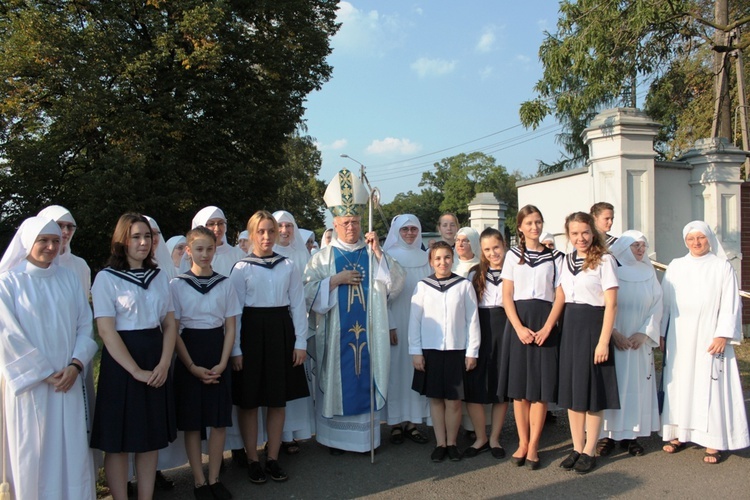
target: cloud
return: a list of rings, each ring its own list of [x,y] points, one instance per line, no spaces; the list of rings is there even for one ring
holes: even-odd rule
[[[479,71],[479,75],[481,80],[485,80],[491,77],[494,71],[493,67],[488,65],[483,68]]]
[[[413,154],[421,150],[422,146],[419,144],[411,142],[409,139],[400,139],[389,137],[382,140],[373,140],[371,144],[366,149],[367,153],[374,154],[389,154],[393,153],[406,154]]]
[[[452,72],[456,67],[458,61],[449,61],[441,59],[436,59],[420,58],[412,63],[410,67],[422,78],[430,76],[441,76]]]
[[[527,64],[531,62],[531,58],[522,54],[519,54],[515,56],[516,60],[522,63]]]
[[[332,45],[335,51],[364,56],[362,55],[381,57],[394,48],[400,46],[404,38],[406,31],[404,24],[397,15],[388,15],[382,14],[376,10],[365,11],[357,9],[351,2],[341,1],[338,6],[336,21],[341,23],[341,27],[332,40]]]
[[[485,28],[476,45],[475,48],[476,51],[484,53],[490,52],[493,48],[496,40],[495,30],[494,26]]]
[[[348,144],[348,140],[344,138],[340,139],[336,139],[330,144],[326,144],[318,142],[315,143],[316,147],[321,151],[332,151],[344,149]]]

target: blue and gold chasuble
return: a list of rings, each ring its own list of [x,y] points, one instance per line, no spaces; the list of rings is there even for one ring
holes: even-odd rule
[[[366,247],[351,252],[333,247],[336,272],[355,270],[363,277],[358,285],[344,285],[337,287],[340,328],[340,358],[343,411],[343,415],[356,415],[370,412],[370,389],[371,367],[367,308],[369,267],[369,258]]]

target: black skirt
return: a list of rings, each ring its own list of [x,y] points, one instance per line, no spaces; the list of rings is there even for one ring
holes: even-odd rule
[[[240,344],[243,356],[243,370],[233,373],[232,388],[232,397],[234,404],[244,409],[252,409],[260,407],[285,407],[287,401],[310,396],[303,364],[293,368],[293,354],[296,337],[294,327],[288,306],[267,308],[245,307],[242,316]]]
[[[465,350],[451,350],[445,351],[426,349],[422,351],[425,359],[425,372],[414,370],[412,389],[429,398],[452,400],[464,400]]]
[[[585,411],[596,412],[606,409],[619,409],[620,405],[615,366],[614,347],[610,340],[608,361],[600,364],[594,364],[594,352],[600,336],[605,308],[584,304],[566,303],[562,325],[560,353],[560,383],[558,405],[576,411]]]
[[[205,440],[207,427],[221,428],[232,426],[231,367],[228,365],[216,384],[206,384],[190,373],[188,368],[179,360],[175,364],[175,397],[177,413],[177,429],[183,431],[201,431],[201,437]],[[194,365],[210,369],[217,365],[221,360],[224,343],[224,327],[209,329],[183,329],[181,336]]]
[[[481,333],[481,341],[476,368],[465,373],[464,381],[465,389],[465,402],[469,403],[492,404],[507,401],[507,397],[498,397],[498,387],[500,368],[502,357],[503,338],[507,319],[504,309],[500,307],[478,308]]]
[[[558,375],[559,331],[555,325],[542,347],[535,344],[522,344],[511,322],[507,320],[503,341],[502,357],[498,387],[498,397],[537,402],[553,402],[557,401]],[[552,302],[533,299],[514,301],[515,307],[522,324],[533,331],[537,331],[543,327],[552,308]]]
[[[110,453],[134,452],[139,453],[152,451],[164,448],[176,438],[176,421],[172,377],[169,373],[165,383],[159,388],[150,387],[145,383],[137,381],[113,358],[105,347],[102,353],[90,447]],[[162,330],[158,327],[153,329],[124,331],[118,332],[130,354],[140,368],[146,370],[153,370],[160,361],[162,351],[163,339]]]

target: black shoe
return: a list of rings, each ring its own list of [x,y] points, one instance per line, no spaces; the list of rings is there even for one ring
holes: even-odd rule
[[[615,443],[616,443],[613,439],[609,438],[602,438],[597,442],[596,451],[597,454],[604,457],[609,456],[615,448]]]
[[[216,483],[209,485],[210,490],[214,498],[218,500],[231,500],[233,497],[231,493],[221,482],[217,481]]]
[[[491,455],[496,459],[501,459],[505,457],[506,453],[503,447],[499,446],[500,447],[495,447],[490,449]]]
[[[169,491],[175,488],[175,482],[171,480],[164,476],[160,470],[157,470],[155,477],[155,489],[165,491]]]
[[[579,458],[575,464],[574,469],[577,473],[581,474],[585,474],[591,471],[595,468],[596,464],[596,458],[583,453]]]
[[[451,461],[460,461],[462,457],[462,453],[460,451],[457,446],[453,445],[447,447],[447,453],[450,460]]]
[[[447,454],[447,448],[444,446],[436,446],[431,454],[431,460],[434,462],[442,462],[445,458]]]
[[[645,454],[645,450],[635,438],[629,442],[628,447],[628,451],[630,455],[635,456],[641,456]]]
[[[248,464],[248,477],[251,482],[257,484],[262,484],[266,482],[267,478],[263,470],[263,469],[258,461],[253,461]]]
[[[136,495],[136,489],[131,481],[127,481],[127,496],[130,497],[135,497]]]
[[[478,448],[472,447],[467,448],[464,452],[464,456],[468,458],[472,458],[477,456],[479,454],[490,450],[489,441],[485,443],[485,444]]]
[[[199,487],[195,487],[193,491],[194,495],[197,500],[214,500],[214,496],[208,484],[204,484]]]
[[[526,467],[531,470],[538,470],[540,467],[540,460],[538,460],[534,461],[527,458],[525,462]]]
[[[576,463],[580,457],[580,453],[576,451],[572,451],[567,458],[560,463],[560,467],[567,470],[572,470]]]
[[[511,463],[518,467],[520,467],[524,465],[526,460],[526,457],[516,457],[512,456],[511,459]]]
[[[266,462],[265,471],[271,478],[273,480],[278,482],[282,482],[288,480],[288,476],[283,470],[280,466],[278,460],[268,459]]]
[[[232,450],[232,463],[242,468],[248,468],[248,460],[246,452],[244,448]]]

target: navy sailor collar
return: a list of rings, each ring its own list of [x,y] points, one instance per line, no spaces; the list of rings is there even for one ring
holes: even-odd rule
[[[119,278],[134,284],[144,289],[147,289],[161,270],[160,268],[149,269],[143,268],[135,269],[119,270],[109,267],[107,267],[103,270]]]
[[[206,294],[223,280],[227,279],[227,277],[214,271],[211,276],[196,276],[190,269],[186,272],[175,277],[185,281],[190,286],[198,292],[205,295]]]
[[[436,290],[443,293],[460,282],[465,279],[457,274],[453,273],[447,278],[437,278],[434,273],[429,276],[421,280],[423,282],[427,285]]]
[[[526,249],[524,257],[524,264],[528,264],[532,268],[547,262],[554,262],[555,259],[563,257],[563,255],[560,251],[551,249],[545,246],[542,251],[537,251]],[[522,254],[519,247],[514,246],[510,250],[520,261]]]
[[[488,269],[486,273],[486,281],[491,283],[496,286],[497,286],[503,281],[501,277],[502,270]]]
[[[263,257],[259,257],[252,253],[247,257],[240,261],[246,262],[253,265],[257,265],[268,269],[272,269],[278,264],[287,258],[274,252],[271,256]]]
[[[574,250],[566,256],[566,261],[568,269],[575,277],[582,269],[583,265],[585,259],[577,256],[577,252]]]

